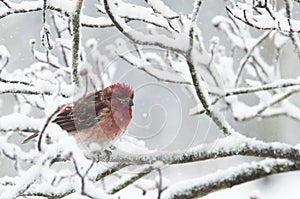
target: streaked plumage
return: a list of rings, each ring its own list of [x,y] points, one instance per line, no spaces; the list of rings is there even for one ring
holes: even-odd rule
[[[73,106],[66,106],[57,116],[53,122],[57,124],[76,138],[77,143],[81,145],[88,145],[91,143],[99,143],[102,149],[106,148],[107,146],[117,138],[124,133],[132,118],[132,110],[134,94],[133,90],[128,85],[124,84],[118,83],[99,91],[90,94],[74,103]]]

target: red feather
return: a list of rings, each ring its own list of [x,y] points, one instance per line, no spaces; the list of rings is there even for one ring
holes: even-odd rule
[[[99,144],[104,148],[118,137],[124,133],[132,117],[132,110],[134,94],[133,90],[126,84],[117,83],[102,90],[88,95],[78,101],[74,102],[73,106],[67,106],[62,109],[53,122],[58,124],[63,129],[73,135],[80,144],[89,144],[95,142]]]

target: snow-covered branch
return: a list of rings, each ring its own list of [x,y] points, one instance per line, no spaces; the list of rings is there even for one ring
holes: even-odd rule
[[[80,47],[79,49],[81,39],[80,34],[80,27],[81,23],[80,16],[81,16],[83,0],[77,0],[75,13],[73,14],[72,19],[72,32],[73,36],[72,43],[72,72],[73,82],[77,85],[75,86],[79,86],[78,67],[80,63],[79,57],[80,51]]]
[[[235,18],[242,21],[248,25],[261,30],[278,30],[284,32],[300,32],[300,27],[299,29],[300,21],[298,20],[292,19],[279,12],[274,10],[272,5],[267,1],[256,1],[258,2],[262,2],[257,4],[251,5],[243,3],[237,3],[235,7],[231,8],[232,7],[226,7],[227,11]]]
[[[299,164],[297,164],[288,160],[276,159],[267,159],[259,162],[247,163],[225,170],[221,170],[213,174],[202,177],[198,179],[192,179],[183,181],[172,186],[163,193],[163,198],[190,198],[201,197],[221,189],[230,188],[236,185],[254,180],[274,174],[291,171],[299,170],[300,168]]]
[[[120,6],[119,5],[119,10],[116,5],[120,4],[120,1],[116,0],[110,1],[104,0],[104,6],[107,14],[111,20],[114,24],[117,29],[129,39],[135,43],[137,44],[144,45],[150,45],[157,46],[177,52],[184,52],[187,50],[188,46],[188,38],[185,34],[181,34],[176,31],[172,31],[172,38],[165,36],[167,35],[155,34],[144,34],[135,30],[126,24],[125,20],[120,17],[122,16],[116,15],[120,12],[118,11],[124,7]],[[130,10],[128,10],[128,13],[130,13]],[[177,26],[179,25],[178,23]]]
[[[235,156],[247,156],[262,157],[277,158],[288,159],[292,161],[296,162],[300,161],[300,154],[299,149],[287,144],[279,143],[268,143],[256,140],[252,138],[248,138],[237,134],[233,134],[224,138],[219,139],[214,142],[210,144],[204,144],[187,150],[181,151],[172,151],[145,153],[140,154],[138,153],[130,153],[119,151],[114,152],[110,157],[110,161],[115,162],[119,162],[139,164],[152,164],[156,162],[162,162],[165,164],[179,164],[207,160],[211,159],[228,157]],[[232,143],[229,145],[226,143]]]

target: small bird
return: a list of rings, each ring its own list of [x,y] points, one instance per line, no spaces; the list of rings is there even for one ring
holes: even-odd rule
[[[99,91],[89,94],[76,102],[71,106],[67,106],[62,109],[53,121],[55,123],[59,125],[62,129],[67,131],[71,135],[75,137],[77,143],[82,146],[88,146],[93,143],[100,145],[102,151],[103,150],[124,133],[132,118],[132,110],[134,93],[128,84],[117,83]]]

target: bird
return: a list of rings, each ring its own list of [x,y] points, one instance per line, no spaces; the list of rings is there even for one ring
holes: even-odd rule
[[[98,144],[100,146],[100,150],[104,150],[125,132],[132,118],[132,111],[134,92],[129,85],[122,83],[116,83],[104,89],[88,94],[72,104],[74,105],[67,105],[60,111],[52,122],[58,125],[69,134],[75,137],[76,141],[81,147],[85,146],[86,147],[94,143]]]

